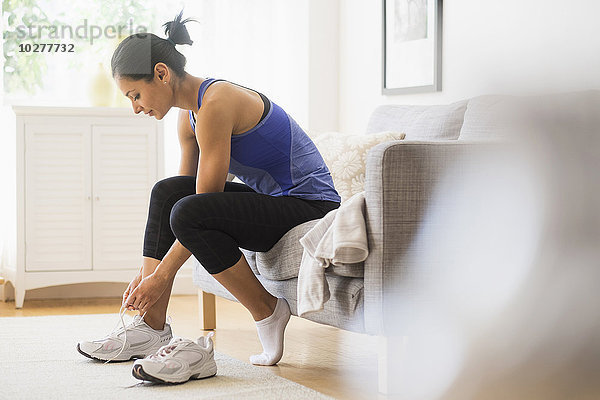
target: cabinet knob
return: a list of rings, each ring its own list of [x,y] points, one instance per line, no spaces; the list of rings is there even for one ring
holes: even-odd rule
[[[91,200],[91,196],[87,196],[87,200]]]
[[[95,199],[98,200],[99,200],[99,196],[96,196]]]

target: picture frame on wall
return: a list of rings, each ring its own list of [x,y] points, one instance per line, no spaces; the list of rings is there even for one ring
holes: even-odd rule
[[[389,95],[441,91],[442,83],[442,0],[383,0],[383,6],[383,55],[382,94]]]

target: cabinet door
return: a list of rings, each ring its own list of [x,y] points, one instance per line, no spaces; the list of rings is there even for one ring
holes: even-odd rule
[[[91,168],[90,163],[91,149],[89,125],[74,125],[66,119],[56,119],[46,124],[25,123],[25,265],[26,271],[92,270],[91,230]]]
[[[144,234],[148,211],[150,192],[157,178],[157,137],[155,125],[136,125],[116,126],[96,125],[92,126],[93,155],[93,270],[139,269],[143,259],[142,251]]]

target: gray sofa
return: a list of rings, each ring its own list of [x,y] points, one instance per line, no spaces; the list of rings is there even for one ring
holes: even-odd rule
[[[492,127],[489,110],[500,104],[495,96],[484,96],[447,105],[419,106],[385,105],[377,108],[370,117],[366,134],[384,131],[406,132],[406,140],[382,143],[372,148],[367,157],[365,192],[369,256],[364,262],[347,268],[331,267],[326,270],[326,278],[332,295],[321,312],[310,314],[307,318],[313,321],[351,331],[376,335],[386,335],[386,323],[394,314],[393,306],[386,303],[387,295],[393,293],[409,266],[402,260],[407,260],[411,242],[425,211],[431,192],[448,162],[464,148],[461,144],[463,137],[474,139],[484,137]],[[290,305],[293,314],[297,316],[297,277],[303,249],[298,240],[319,221],[312,220],[295,227],[285,234],[275,246],[267,252],[257,252],[241,249],[258,278],[269,292],[278,297],[284,297]],[[194,284],[201,290],[202,315],[205,329],[215,329],[215,314],[213,294],[232,300],[237,300],[194,259],[193,272]]]
[[[397,335],[406,335],[411,319],[411,312],[422,298],[415,294],[419,290],[409,283],[418,260],[427,260],[413,242],[426,232],[436,231],[436,222],[425,213],[449,210],[443,199],[435,198],[435,210],[428,209],[437,184],[444,180],[446,171],[461,171],[459,162],[476,147],[481,151],[483,143],[493,143],[507,139],[521,141],[521,135],[529,122],[533,121],[532,112],[539,99],[527,100],[523,103],[511,96],[482,96],[446,105],[422,106],[387,105],[377,107],[371,115],[365,134],[386,131],[405,132],[405,140],[382,143],[372,148],[367,155],[365,190],[367,231],[369,250],[368,258],[362,263],[345,268],[329,267],[325,275],[332,295],[321,312],[308,315],[309,320],[347,330],[379,336],[383,346],[379,346],[379,390],[387,394],[400,380],[392,375],[393,367],[391,354],[402,354],[397,346],[405,346],[407,341],[397,341]],[[297,314],[297,277],[303,249],[298,240],[319,220],[313,220],[292,228],[269,252],[259,253],[243,250],[257,277],[274,296],[287,298],[293,313]],[[214,298],[212,294],[236,300],[196,262],[194,266],[194,282],[202,292],[205,328],[214,328]],[[440,272],[434,266],[421,261],[418,266],[421,280]],[[590,104],[598,104],[599,92],[595,92],[596,103],[589,102],[589,95],[578,95],[575,110],[590,109]],[[397,298],[410,304],[402,304],[402,311],[397,310]],[[563,95],[542,102],[562,102]],[[552,122],[547,112],[543,119]]]

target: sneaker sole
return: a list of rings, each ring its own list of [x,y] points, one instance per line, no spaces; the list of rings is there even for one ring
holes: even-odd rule
[[[216,373],[211,375],[205,376],[200,376],[200,373],[191,375],[189,379],[184,381],[178,382],[170,382],[150,375],[143,369],[142,365],[137,364],[133,367],[132,371],[132,375],[136,378],[140,380],[148,381],[156,383],[169,384],[181,384],[186,382],[190,380],[199,380],[209,378],[217,375]]]
[[[91,359],[97,360],[99,361],[112,363],[123,362],[127,362],[132,360],[133,359],[143,358],[146,356],[144,355],[134,355],[127,359],[123,360],[113,359],[115,360],[110,360],[110,358],[106,359],[102,359],[97,357],[95,357],[87,353],[86,353],[80,349],[80,344],[77,344],[77,351],[81,354]]]

